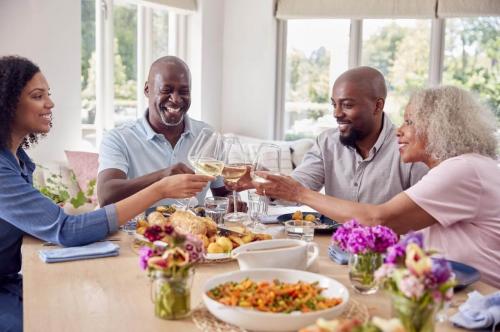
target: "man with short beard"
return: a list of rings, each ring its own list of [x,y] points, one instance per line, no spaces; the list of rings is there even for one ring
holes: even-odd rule
[[[338,128],[326,130],[317,137],[314,146],[304,157],[303,162],[292,172],[292,177],[306,187],[319,192],[324,185],[325,194],[348,200],[374,204],[384,203],[397,194],[417,183],[429,170],[423,163],[402,163],[400,159],[395,127],[383,110],[387,93],[384,77],[378,70],[368,67],[358,67],[345,72],[338,77],[333,86],[331,100],[333,108],[333,114],[338,124]]]
[[[188,151],[203,128],[208,127],[206,123],[192,119],[187,115],[191,102],[191,77],[189,68],[185,62],[175,56],[166,56],[156,60],[152,65],[143,91],[148,99],[148,108],[143,116],[135,121],[127,123],[108,132],[103,139],[100,147],[97,192],[99,204],[103,206],[116,202],[137,192],[166,176],[185,173],[194,173],[188,165]],[[228,194],[221,179],[210,184],[213,194],[217,196],[224,196]],[[208,185],[196,198],[201,205],[208,189]],[[173,201],[165,200],[160,204],[171,204]]]

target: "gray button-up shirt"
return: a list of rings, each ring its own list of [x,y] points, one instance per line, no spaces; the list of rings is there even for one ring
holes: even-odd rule
[[[381,204],[391,199],[392,197],[410,187],[417,182],[427,173],[428,169],[424,163],[405,163],[401,162],[396,135],[396,128],[385,113],[383,119],[383,128],[375,144],[365,160],[354,148],[345,146],[339,141],[339,133],[337,128],[327,130],[319,135],[310,151],[306,153],[302,162],[292,173],[292,177],[310,189],[318,191],[325,187],[325,194],[352,201],[375,204]]]

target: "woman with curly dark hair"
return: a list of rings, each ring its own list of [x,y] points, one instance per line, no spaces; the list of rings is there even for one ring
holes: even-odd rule
[[[39,136],[47,134],[52,126],[52,111],[54,104],[50,97],[49,86],[46,79],[37,66],[27,59],[16,56],[0,57],[0,331],[22,331],[22,281],[19,272],[21,268],[21,249],[22,239],[25,234],[65,246],[77,246],[100,240],[117,230],[119,225],[123,224],[159,200],[166,198],[190,198],[203,189],[213,177],[190,174],[183,174],[166,177],[133,195],[118,202],[92,212],[76,216],[67,215],[61,208],[34,188],[32,184],[32,176],[35,166],[24,150],[36,143]]]

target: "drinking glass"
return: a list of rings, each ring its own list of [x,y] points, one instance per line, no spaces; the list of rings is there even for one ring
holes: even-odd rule
[[[262,143],[259,147],[257,151],[256,157],[252,165],[251,170],[251,176],[252,180],[258,183],[266,183],[269,181],[261,177],[255,173],[257,172],[266,173],[278,175],[281,171],[281,149],[278,145],[270,143]],[[265,213],[263,214],[267,215],[268,205],[268,200],[266,196],[261,196],[261,199]]]
[[[222,174],[227,182],[232,183],[236,183],[247,171],[247,167],[249,166],[248,155],[247,151],[240,142],[238,138],[234,136],[224,137],[224,167],[222,171]],[[226,215],[225,220],[233,222],[241,222],[248,219],[248,214],[237,211],[238,193],[233,189],[233,213]]]
[[[315,227],[314,223],[309,222],[301,220],[290,220],[285,223],[285,232],[288,238],[299,239],[309,242],[313,241],[314,237],[314,233]]]
[[[206,215],[214,220],[218,224],[223,224],[223,216],[227,213],[229,202],[229,197],[220,197],[214,196],[216,197],[207,197],[205,200],[205,207]]]
[[[264,228],[259,222],[261,216],[266,214],[267,212],[265,209],[266,207],[263,200],[262,200],[260,195],[257,194],[255,190],[250,190],[246,193],[248,193],[248,212],[250,217],[251,223],[250,227],[255,231],[259,231]]]
[[[188,159],[190,163],[194,168],[196,173],[215,177],[220,176],[224,167],[223,156],[224,158],[224,144],[222,135],[210,128],[203,128],[190,149],[188,153]],[[189,209],[189,203],[191,200],[190,198],[185,209]]]

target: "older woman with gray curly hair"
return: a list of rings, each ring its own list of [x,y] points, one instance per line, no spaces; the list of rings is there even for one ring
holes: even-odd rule
[[[265,184],[255,184],[260,192],[266,191],[267,195],[305,204],[334,219],[342,222],[354,218],[366,225],[387,225],[400,234],[413,230],[424,230],[427,245],[442,252],[446,258],[470,264],[480,270],[483,280],[500,288],[500,276],[498,269],[500,265],[500,170],[496,160],[496,121],[491,112],[476,101],[470,93],[457,87],[445,86],[423,90],[413,95],[406,107],[403,124],[398,130],[400,156],[404,162],[423,162],[432,170],[415,185],[383,204],[378,205],[362,204],[343,200],[315,192],[304,187],[289,177],[261,174],[270,181]]]

